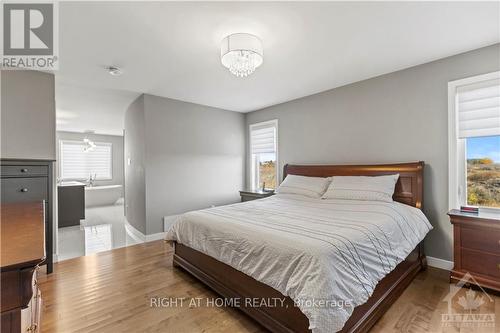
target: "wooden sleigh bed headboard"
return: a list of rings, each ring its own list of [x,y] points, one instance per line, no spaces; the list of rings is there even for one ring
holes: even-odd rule
[[[294,165],[288,164],[284,165],[283,180],[288,174],[316,177],[347,176],[375,176],[393,174],[399,174],[400,176],[396,184],[393,200],[416,207],[421,209],[423,200],[423,177],[424,161],[416,162],[392,164],[368,165]]]

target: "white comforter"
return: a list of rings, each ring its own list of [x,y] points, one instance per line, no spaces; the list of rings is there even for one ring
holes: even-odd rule
[[[367,301],[379,281],[407,257],[432,227],[420,210],[403,204],[368,201],[311,199],[296,195],[278,195],[269,198],[186,213],[180,217],[167,234],[167,239],[176,241],[217,259],[294,299],[297,305],[309,320],[310,328],[315,333],[340,331],[355,307]]]

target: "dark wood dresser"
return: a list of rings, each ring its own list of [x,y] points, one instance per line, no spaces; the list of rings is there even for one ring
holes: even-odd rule
[[[500,291],[500,217],[493,217],[492,215],[463,213],[458,210],[451,210],[448,214],[453,225],[454,235],[454,266],[450,274],[450,280],[455,283],[469,273],[480,286],[495,290]]]
[[[1,238],[1,258],[0,277],[1,301],[0,305],[1,315],[1,333],[39,332],[40,326],[41,302],[41,294],[37,286],[36,279],[37,267],[45,260],[45,208],[43,202],[17,203],[6,204],[2,203],[0,224]]]
[[[47,273],[51,273],[53,269],[53,214],[52,210],[53,200],[53,160],[36,160],[14,159],[1,159],[1,203],[11,203],[40,202],[44,201],[45,205],[45,233],[46,259],[44,263],[47,265]]]

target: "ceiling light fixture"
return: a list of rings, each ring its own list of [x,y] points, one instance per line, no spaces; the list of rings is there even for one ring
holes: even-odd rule
[[[107,66],[106,69],[110,75],[114,76],[118,76],[122,75],[123,72],[122,71],[119,67],[115,66]]]
[[[86,152],[92,151],[96,148],[96,144],[86,136],[85,137],[83,140],[84,146],[83,151]],[[87,134],[93,134],[96,132],[93,130],[85,130],[84,133]]]
[[[96,148],[96,144],[92,141],[86,137],[83,140],[84,145],[83,150],[84,152],[88,152],[92,151]]]
[[[224,67],[228,68],[230,72],[238,77],[245,77],[253,73],[263,62],[263,48],[261,40],[257,36],[246,33],[236,33],[223,38],[221,46],[221,61]]]

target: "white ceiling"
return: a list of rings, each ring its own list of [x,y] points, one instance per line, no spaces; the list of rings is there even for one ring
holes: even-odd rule
[[[140,95],[139,93],[102,88],[84,87],[64,84],[59,82],[56,86],[56,93],[57,117],[56,122],[58,131],[84,132],[91,130],[99,134],[119,135],[123,135],[124,121],[124,115],[125,111],[132,101]]]
[[[77,112],[78,128],[93,129],[99,133],[98,126],[103,126],[104,131],[121,132],[125,107],[141,92],[242,112],[255,110],[379,75],[500,42],[500,2],[494,2],[257,2],[206,2],[200,3],[178,2],[60,2],[59,12],[60,20],[59,26],[60,70],[56,73],[58,117],[62,122],[61,111]],[[251,32],[262,39],[264,48],[264,64],[250,77],[238,78],[230,74],[220,63],[220,41],[227,35],[236,32]],[[125,73],[119,77],[111,77],[103,68],[111,64],[120,66]],[[70,130],[77,122],[66,119],[67,123],[57,127]],[[109,116],[109,125],[104,125],[104,118]],[[115,115],[121,117],[119,121],[111,121]]]

